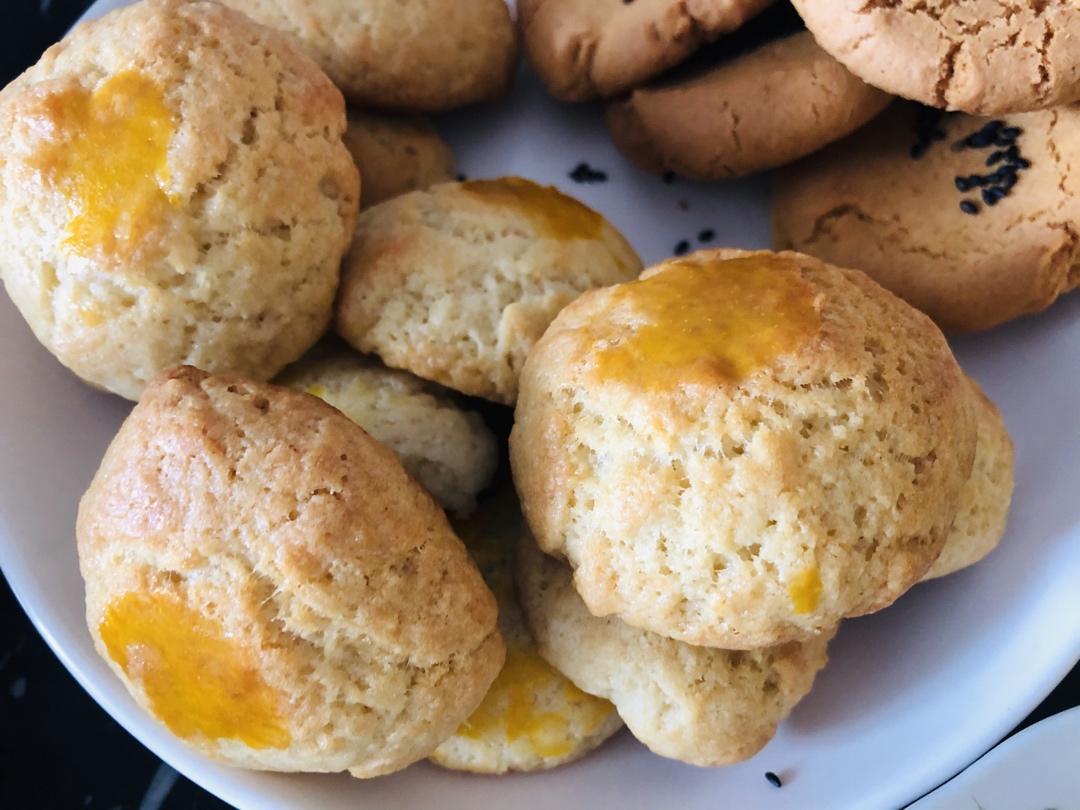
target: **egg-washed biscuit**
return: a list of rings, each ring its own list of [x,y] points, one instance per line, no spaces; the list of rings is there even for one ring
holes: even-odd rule
[[[975,380],[968,376],[967,381],[978,404],[977,443],[972,472],[962,491],[958,512],[941,554],[924,576],[923,581],[948,575],[979,562],[997,547],[1004,534],[1014,485],[1014,451],[1012,442],[999,411]]]
[[[540,656],[525,622],[513,576],[515,545],[521,530],[520,508],[510,483],[484,502],[473,518],[455,525],[497,599],[499,610],[499,628],[507,645],[506,663],[481,704],[453,735],[437,748],[429,759],[444,768],[482,773],[547,770],[580,758],[617,732],[623,724],[611,703],[581,691]]]
[[[403,116],[350,110],[344,140],[363,178],[362,206],[367,208],[404,193],[455,179],[454,158],[449,146],[425,118],[413,116]]]
[[[289,32],[354,104],[408,112],[435,112],[502,97],[509,88],[517,58],[516,33],[505,0],[273,0],[223,0],[226,4],[245,13],[260,23]]]
[[[147,0],[78,26],[0,94],[0,272],[8,292],[40,341],[64,364],[89,383],[133,399],[157,371],[183,362],[266,380],[302,354],[324,331],[330,318],[341,258],[351,237],[358,201],[358,173],[340,138],[346,124],[343,98],[315,65],[281,36],[216,3]]]
[[[779,174],[774,200],[773,222],[777,247],[812,254],[826,261],[864,271],[882,285],[931,316],[947,332],[976,332],[1047,308],[1061,295],[1080,286],[1080,168],[1073,159],[1080,146],[1080,104],[994,120],[947,114],[900,103],[865,129]]]
[[[706,767],[736,763],[755,755],[774,735],[778,725],[810,690],[817,673],[826,665],[830,633],[804,643],[792,642],[759,650],[733,651],[691,645],[632,627],[614,617],[593,617],[573,587],[570,569],[563,563],[542,553],[526,530],[518,548],[517,581],[527,619],[542,655],[584,691],[612,700],[633,735],[659,755]]]
[[[449,391],[405,372],[385,368],[377,362],[342,347],[314,353],[288,369],[277,383],[317,396],[341,411],[376,439],[394,451],[405,468],[446,509],[468,514],[475,507],[476,497],[491,481],[498,464],[496,440],[479,415],[463,408]]]
[[[466,394],[510,405],[516,400],[518,375],[526,356],[557,312],[585,290],[635,278],[642,266],[631,246],[600,214],[556,190],[517,177],[444,184],[398,197],[363,212],[358,220],[354,242],[344,262],[336,318],[337,332],[358,351],[376,354],[391,367],[402,368]]]
[[[438,506],[407,474],[393,454],[328,404],[296,391],[182,367],[162,374],[150,384],[113,441],[80,505],[76,530],[88,625],[98,651],[141,706],[197,751],[234,765],[278,771],[342,771],[365,777],[388,773],[426,756],[475,709],[502,665],[504,646],[498,631],[495,600]]]
[[[542,550],[568,558],[577,588],[591,612],[693,644],[745,650],[813,637],[833,629],[843,618],[884,609],[917,582],[940,554],[972,466],[976,443],[975,405],[945,339],[930,320],[856,271],[839,269],[800,254],[713,250],[662,263],[643,273],[642,281],[589,292],[560,312],[524,365],[510,446],[513,473],[528,523]]]
[[[606,109],[607,126],[618,148],[641,169],[658,173],[669,172],[701,181],[735,178],[784,165],[815,151],[859,128],[887,106],[891,97],[862,82],[817,46],[810,34],[805,32],[772,41],[744,54],[683,77],[667,79],[633,90],[628,97],[611,102]]]
[[[1080,99],[1080,5],[1074,0],[1041,0],[1029,3],[1003,3],[998,0],[898,0],[871,3],[864,0],[793,0],[794,5],[821,46],[862,79],[888,92],[935,107],[985,115],[1030,111]]]
[[[680,62],[704,44],[741,25],[771,4],[770,0],[576,0],[518,0],[518,23],[529,59],[552,96],[565,101],[581,101],[615,95],[645,81]]]

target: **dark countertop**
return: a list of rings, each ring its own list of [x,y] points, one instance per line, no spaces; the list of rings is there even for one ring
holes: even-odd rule
[[[93,702],[62,666],[30,624],[4,580],[0,576],[0,808],[46,810],[90,809],[111,810],[219,810],[229,807],[169,768],[125,731]],[[43,49],[60,37],[78,15],[90,4],[90,0],[0,0],[0,23],[8,39],[0,55],[0,79],[5,84],[38,57]],[[1080,666],[1017,729],[1080,703]]]

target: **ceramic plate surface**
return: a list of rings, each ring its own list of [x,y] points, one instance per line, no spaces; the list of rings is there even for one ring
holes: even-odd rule
[[[745,764],[716,770],[696,769],[653,756],[625,733],[580,763],[543,775],[488,778],[449,773],[423,763],[391,777],[363,783],[342,775],[280,775],[238,771],[192,753],[139,710],[94,651],[85,624],[73,532],[77,501],[130,405],[82,385],[40,347],[5,295],[0,296],[0,560],[12,587],[46,640],[95,699],[133,734],[186,775],[232,804],[253,810],[460,807],[476,810],[591,806],[705,808],[895,808],[911,801],[957,773],[996,743],[1053,688],[1080,656],[1080,306],[1078,294],[1043,315],[953,344],[962,364],[999,404],[1017,447],[1017,488],[1007,537],[987,562],[956,576],[917,587],[888,611],[845,624],[831,649],[831,661],[813,690],[765,750]],[[559,186],[603,212],[630,238],[648,264],[667,257],[682,239],[697,246],[699,232],[713,230],[715,246],[768,247],[768,184],[761,180],[720,185],[668,184],[629,168],[610,145],[597,109],[561,106],[546,98],[530,75],[523,74],[513,99],[497,108],[460,114],[441,123],[469,177],[519,174]],[[575,184],[567,175],[580,161],[609,174],[605,183]],[[785,787],[774,789],[762,777],[767,769],[780,774]]]

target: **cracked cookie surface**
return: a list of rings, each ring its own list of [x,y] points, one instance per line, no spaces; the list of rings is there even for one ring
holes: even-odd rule
[[[887,106],[891,97],[856,78],[815,43],[811,35],[804,32],[779,39],[683,80],[661,81],[634,90],[627,98],[609,103],[606,117],[610,133],[622,152],[640,168],[658,173],[669,171],[692,179],[711,180],[734,178],[783,165],[813,152],[860,127]]]
[[[156,371],[182,363],[266,380],[303,353],[324,332],[330,317],[341,257],[348,245],[358,204],[358,173],[341,139],[345,126],[344,100],[325,75],[284,37],[217,3],[147,0],[77,27],[0,94],[0,272],[8,292],[42,343],[81,378],[133,400]]]
[[[645,81],[686,58],[699,47],[737,28],[771,4],[773,0],[546,0],[518,0],[518,23],[529,58],[551,94],[560,100],[579,101],[615,95]]]
[[[1080,6],[1073,0],[1040,0],[1031,3],[1008,0],[792,0],[821,46],[865,81],[888,92],[940,108],[985,115],[1032,111],[1080,99]]]
[[[1012,147],[1002,148],[995,143],[959,148],[994,122],[961,114],[944,115],[932,126],[941,136],[928,142],[918,107],[902,102],[861,131],[781,173],[777,182],[773,214],[776,246],[811,254],[834,264],[859,269],[936,320],[947,332],[975,332],[1048,307],[1060,296],[1080,285],[1080,160],[1080,104],[1004,117],[1001,129],[1016,132]],[[988,205],[982,195],[992,187],[957,188],[996,175],[1004,171],[1010,193]],[[997,157],[1016,147],[1015,180],[1007,180],[1006,158]]]

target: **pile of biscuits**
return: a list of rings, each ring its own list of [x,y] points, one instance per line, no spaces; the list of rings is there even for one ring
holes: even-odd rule
[[[86,383],[136,401],[80,503],[76,534],[89,630],[98,651],[144,710],[196,750],[239,767],[379,776],[427,758],[446,768],[491,773],[548,769],[583,756],[623,727],[658,754],[705,767],[737,762],[757,753],[812,686],[842,620],[885,609],[918,583],[958,571],[989,555],[1004,533],[1013,484],[1013,448],[998,410],[958,365],[935,320],[879,285],[880,280],[945,325],[977,329],[1001,318],[995,295],[934,276],[931,297],[895,256],[990,276],[1018,300],[1042,258],[1076,282],[1070,175],[1054,183],[1074,108],[1061,106],[983,124],[897,105],[853,137],[785,173],[777,200],[777,233],[804,253],[710,249],[645,268],[630,243],[599,213],[555,189],[516,177],[454,181],[454,158],[423,115],[505,94],[516,62],[517,32],[503,0],[303,2],[144,0],[77,28],[0,94],[0,271],[9,294],[43,345]],[[649,168],[728,178],[799,158],[859,128],[890,104],[887,93],[926,91],[891,75],[922,52],[872,59],[862,44],[896,32],[877,17],[905,13],[919,29],[957,22],[894,3],[818,21],[824,2],[796,2],[812,31],[764,42],[790,9],[759,1],[520,0],[518,25],[535,69],[561,99],[605,98],[615,140]],[[949,248],[937,252],[917,241],[937,177],[984,153],[994,177],[956,183],[1002,196],[963,232],[943,219],[932,227]],[[996,86],[1016,75],[976,76],[958,47],[928,100],[997,113],[1026,101]],[[1009,239],[1018,274],[963,263],[976,250],[1003,257],[979,232],[1023,184],[1041,189],[1039,214],[1018,216]],[[1036,70],[1041,107],[1070,99],[1070,42],[1049,37]],[[737,55],[717,65],[677,67],[702,46],[720,47],[738,36]],[[1052,0],[1031,13],[1047,26],[1072,24],[1075,12]],[[864,203],[904,158],[924,170]],[[683,125],[672,117],[723,100]],[[913,132],[919,154],[896,153]],[[667,68],[699,72],[650,80]],[[1023,12],[1000,24],[1029,26]]]

